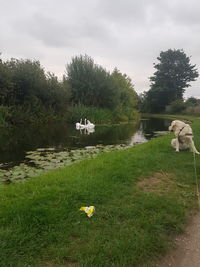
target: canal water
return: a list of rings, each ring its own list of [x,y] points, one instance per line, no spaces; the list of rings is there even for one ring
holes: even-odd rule
[[[116,125],[96,126],[93,132],[85,130],[76,130],[75,125],[71,125],[63,123],[53,123],[40,126],[23,126],[8,128],[1,128],[0,135],[0,163],[18,162],[23,161],[27,152],[36,150],[40,148],[54,148],[61,151],[63,149],[80,149],[88,146],[105,145],[120,145],[118,144],[133,145],[145,142],[167,130],[170,123],[169,119],[151,118],[146,119],[144,118],[137,123],[130,122],[130,123]]]

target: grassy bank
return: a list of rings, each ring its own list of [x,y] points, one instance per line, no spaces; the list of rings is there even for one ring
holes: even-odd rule
[[[180,115],[168,114],[155,114],[147,113],[143,113],[142,116],[147,118],[151,117],[150,118],[154,117],[157,118],[168,118],[173,120],[178,119],[189,120],[187,121],[195,122],[196,120],[196,122],[200,119],[197,117],[188,115],[184,115],[178,114]]]
[[[165,252],[170,246],[173,235],[182,231],[190,210],[197,208],[193,160],[193,155],[187,151],[176,153],[170,146],[171,134],[153,140],[147,143],[126,150],[102,154],[93,160],[85,160],[60,170],[50,172],[37,178],[20,183],[1,187],[0,192],[0,258],[1,266],[121,266],[153,266],[158,256]],[[88,218],[79,208],[93,204],[96,208],[96,213],[92,218]],[[198,137],[200,133],[200,121],[196,118],[193,125],[194,136]],[[197,173],[200,174],[200,157],[196,155]],[[200,140],[194,137],[196,146],[200,148]]]

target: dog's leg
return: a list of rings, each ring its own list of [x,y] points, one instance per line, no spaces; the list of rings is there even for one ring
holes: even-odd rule
[[[175,150],[176,148],[176,139],[177,138],[171,140],[171,145]]]
[[[192,139],[191,138],[190,147],[190,151],[196,153],[196,154],[200,154],[197,150]]]
[[[179,141],[177,137],[176,140],[176,152],[179,152]]]

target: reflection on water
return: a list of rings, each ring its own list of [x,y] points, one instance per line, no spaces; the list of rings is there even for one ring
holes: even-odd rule
[[[77,131],[75,125],[71,125],[62,123],[54,123],[41,126],[25,126],[9,128],[2,128],[0,134],[0,162],[7,162],[23,160],[27,151],[35,150],[38,148],[54,147],[60,150],[67,147],[70,148],[82,148],[86,146],[93,146],[98,144],[109,145],[120,144],[133,145],[137,143],[145,142],[154,136],[154,131],[166,131],[171,120],[150,118],[146,120],[141,120],[138,124],[130,123],[117,125],[97,126],[91,131],[84,129],[80,131]]]
[[[80,129],[82,128],[77,129],[77,128],[75,129],[79,130],[80,134],[87,134],[88,135],[95,132],[95,128],[88,128]]]

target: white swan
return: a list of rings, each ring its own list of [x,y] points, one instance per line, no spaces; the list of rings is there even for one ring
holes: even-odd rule
[[[76,129],[80,129],[80,127],[82,123],[82,118],[79,123],[78,121],[76,124]]]
[[[93,128],[85,128],[86,132],[88,135],[95,132],[95,129]]]
[[[95,131],[93,130],[95,127],[95,125],[85,118],[84,123],[83,125],[82,122],[82,117],[79,123],[78,121],[76,124],[76,129],[79,130],[85,129],[89,132],[87,133],[92,133]]]
[[[92,129],[96,126],[88,120],[87,119],[87,123],[86,127],[90,129]]]
[[[85,124],[82,124],[82,117],[79,123],[76,123],[76,128],[78,131],[79,129],[84,129],[86,125],[86,121],[85,121]],[[86,119],[85,120],[86,120]]]

